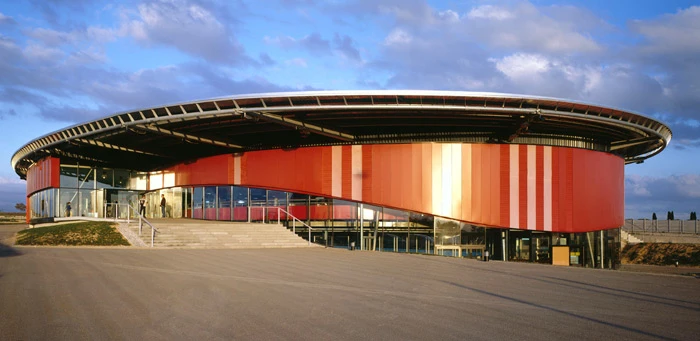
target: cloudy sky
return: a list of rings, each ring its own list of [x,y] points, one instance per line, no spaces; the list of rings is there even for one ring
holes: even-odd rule
[[[226,95],[276,91],[352,89],[428,89],[502,92],[567,98],[628,109],[662,120],[671,127],[675,135],[667,151],[643,164],[626,166],[626,217],[641,217],[674,209],[676,218],[685,218],[689,211],[700,211],[700,5],[698,1],[616,0],[527,1],[321,0],[168,0],[144,1],[34,0],[0,2],[0,163],[0,211],[14,210],[14,203],[24,202],[24,184],[9,165],[12,154],[32,139],[67,126],[133,108]]]

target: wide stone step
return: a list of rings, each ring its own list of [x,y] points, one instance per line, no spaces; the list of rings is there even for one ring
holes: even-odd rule
[[[154,241],[154,246],[166,248],[170,247],[179,248],[276,248],[309,247],[308,241],[300,237],[282,225],[272,224],[223,223],[187,223],[179,224],[170,222],[167,224],[155,225],[157,231]],[[150,227],[144,225],[140,237],[144,242],[150,245],[151,231]],[[132,223],[129,228],[134,234],[138,235],[138,225]]]

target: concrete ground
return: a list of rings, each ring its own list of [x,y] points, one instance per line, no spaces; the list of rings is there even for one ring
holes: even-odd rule
[[[346,339],[409,340],[521,339],[528,340],[557,339],[696,340],[700,330],[700,281],[694,277],[647,274],[517,263],[490,262],[431,256],[324,249],[265,249],[245,250],[18,247],[3,246],[0,251],[0,340],[148,339],[153,340],[190,339],[224,340],[235,339],[273,340],[299,339],[310,340]]]

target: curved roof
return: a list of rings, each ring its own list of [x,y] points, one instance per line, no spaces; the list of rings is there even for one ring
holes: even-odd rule
[[[388,91],[329,91],[274,93],[241,95],[186,102],[123,112],[63,129],[35,139],[21,148],[13,155],[11,163],[18,175],[24,179],[29,166],[41,158],[51,155],[89,165],[151,171],[206,156],[255,150],[325,145],[432,142],[498,143],[530,144],[577,147],[613,153],[625,158],[626,163],[639,162],[660,152],[671,140],[671,130],[663,123],[636,113],[597,105],[553,98],[493,93],[437,91]]]

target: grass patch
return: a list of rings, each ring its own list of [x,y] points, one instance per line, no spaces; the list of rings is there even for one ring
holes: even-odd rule
[[[106,222],[82,222],[76,223],[49,226],[23,230],[17,233],[15,245],[64,245],[77,246],[81,245],[102,246],[116,246],[121,245],[130,246],[129,242],[117,231],[114,224]]]

